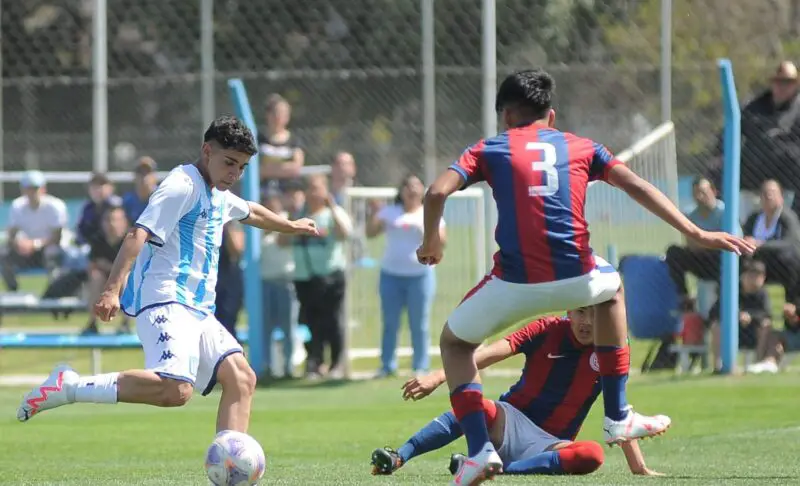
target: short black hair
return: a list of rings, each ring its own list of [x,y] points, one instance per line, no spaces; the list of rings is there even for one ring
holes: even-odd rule
[[[766,275],[766,266],[762,261],[749,259],[743,262],[742,267],[742,273],[755,273],[761,275]]]
[[[708,182],[711,188],[715,190],[716,188],[714,182],[709,178],[705,176],[701,175],[694,177],[692,184],[693,189],[698,187],[699,186],[704,182]]]
[[[100,186],[104,185],[111,184],[109,177],[105,173],[97,172],[93,172],[88,185],[96,186]]]
[[[551,75],[539,68],[515,72],[507,77],[501,84],[497,92],[495,108],[498,114],[507,108],[519,110],[525,115],[539,119],[544,118],[552,107],[555,83]]]
[[[253,156],[258,152],[252,132],[243,121],[232,115],[223,115],[214,120],[207,129],[204,135],[204,142],[215,142],[222,148],[226,150],[232,150]]]

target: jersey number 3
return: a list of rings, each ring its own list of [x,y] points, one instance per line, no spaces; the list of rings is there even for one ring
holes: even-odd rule
[[[551,143],[535,142],[528,142],[526,145],[526,151],[538,151],[542,153],[542,159],[539,161],[532,162],[532,170],[535,172],[543,172],[543,183],[538,185],[533,185],[529,186],[529,196],[533,197],[537,196],[541,197],[550,196],[558,192],[559,186],[558,172],[556,166],[557,159],[555,147]]]

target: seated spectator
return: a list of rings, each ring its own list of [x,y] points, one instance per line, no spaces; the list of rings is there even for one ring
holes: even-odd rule
[[[768,337],[772,328],[771,313],[771,305],[765,288],[766,272],[765,265],[758,261],[748,261],[743,264],[743,271],[740,278],[738,333],[739,349],[755,349],[758,359],[762,359],[766,351]],[[712,353],[715,372],[719,372],[722,366],[720,355],[720,300],[717,301],[712,308],[709,316],[712,333]]]
[[[16,274],[19,268],[46,268],[51,275],[58,266],[63,252],[61,246],[62,233],[67,223],[67,212],[65,202],[46,193],[46,182],[43,173],[39,171],[28,171],[23,176],[20,182],[23,195],[13,201],[11,206],[7,231],[8,248],[0,263],[3,278],[8,289],[12,291],[18,291]]]
[[[386,245],[381,264],[379,292],[383,325],[381,343],[381,368],[378,373],[378,377],[393,376],[397,370],[396,347],[403,312],[407,311],[413,351],[412,367],[415,374],[427,373],[429,366],[428,348],[430,344],[429,319],[436,288],[434,268],[418,262],[416,252],[422,242],[424,224],[422,204],[425,188],[421,180],[416,175],[407,175],[402,181],[393,205],[382,207],[372,203],[372,211],[365,230],[368,237],[375,237],[382,233],[386,234]],[[439,230],[444,241],[444,220],[442,220]]]
[[[77,227],[77,243],[91,245],[94,239],[102,239],[103,235],[102,226],[102,218],[106,209],[112,206],[121,206],[122,202],[121,198],[113,194],[114,188],[111,182],[105,174],[95,173],[92,177],[89,182],[88,192],[89,198],[82,208]]]
[[[704,248],[689,240],[685,246],[672,245],[666,250],[666,260],[672,279],[684,301],[688,300],[688,291],[686,281],[686,272],[691,273],[701,280],[718,281],[720,277],[720,251]],[[704,177],[697,177],[693,183],[693,197],[697,207],[687,214],[688,219],[704,230],[711,231],[720,231],[722,227],[722,219],[724,212],[724,203],[716,198],[716,190],[712,182]]]
[[[328,191],[328,181],[324,174],[309,176],[304,208],[292,218],[308,217],[316,221],[320,236],[314,237],[279,235],[279,243],[284,244],[291,241],[295,265],[295,287],[303,318],[311,334],[310,341],[307,345],[307,358],[306,377],[317,378],[328,373],[334,379],[343,377],[345,359],[343,311],[346,284],[345,275],[346,262],[344,242],[352,232],[352,223],[346,212],[337,205]],[[330,350],[330,367],[324,365],[324,351],[327,346]]]
[[[276,190],[281,191],[285,188],[285,184],[300,176],[300,171],[304,164],[305,156],[303,149],[297,138],[287,129],[291,118],[291,106],[288,101],[279,95],[273,94],[267,98],[266,129],[258,132],[260,159],[260,174],[262,189],[264,191]]]
[[[283,331],[282,349],[282,379],[293,379],[293,370],[292,357],[294,353],[294,338],[296,326],[296,302],[293,281],[295,264],[292,248],[284,240],[282,245],[278,240],[278,232],[268,232],[262,237],[261,270],[263,298],[264,346],[264,358],[267,368],[259,376],[268,380],[272,378],[273,349],[274,343],[273,336],[276,329]],[[287,218],[290,214],[285,210],[281,195],[276,192],[267,194],[263,202],[266,208]]]
[[[150,195],[154,192],[158,184],[155,161],[149,157],[140,158],[137,166],[134,170],[134,189],[123,196],[123,205],[128,221],[132,224],[136,222],[148,203]]]
[[[766,267],[767,281],[781,284],[784,288],[787,302],[795,302],[798,298],[798,282],[800,278],[800,221],[794,212],[785,207],[780,185],[775,180],[767,180],[761,186],[761,209],[756,211],[749,216],[743,228],[745,238],[758,246],[752,258],[762,261]]]
[[[82,334],[96,334],[98,330],[96,318],[92,308],[102,292],[129,226],[124,209],[121,204],[107,206],[101,215],[101,228],[99,236],[95,236],[89,240],[90,247],[89,262],[87,273],[87,301],[89,305],[89,321]],[[129,319],[125,316],[117,333],[130,333]]]
[[[780,370],[778,365],[782,360],[785,353],[796,352],[800,352],[800,316],[798,316],[798,306],[794,303],[787,303],[784,307],[784,328],[781,330],[772,330],[767,340],[766,349],[764,359],[749,366],[746,370],[749,373],[776,373]]]

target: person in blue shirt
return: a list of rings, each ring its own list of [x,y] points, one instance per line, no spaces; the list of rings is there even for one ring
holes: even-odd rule
[[[134,171],[134,190],[130,191],[123,196],[122,204],[129,222],[135,222],[143,212],[151,195],[155,190],[158,184],[156,173],[156,163],[151,157],[141,157]]]

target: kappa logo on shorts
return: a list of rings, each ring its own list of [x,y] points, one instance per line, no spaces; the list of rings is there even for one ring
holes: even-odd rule
[[[161,314],[155,315],[157,314],[150,314],[149,318],[150,318],[152,326],[153,325],[162,325],[168,322],[168,318],[165,315]]]
[[[209,214],[209,210],[207,208],[203,208],[199,214],[199,218],[201,219],[205,219],[208,218]]]
[[[160,357],[159,362],[168,360],[177,357],[169,350],[162,352],[161,359]]]
[[[161,332],[157,340],[157,343],[164,343],[173,339],[173,337],[167,333],[165,332]]]

